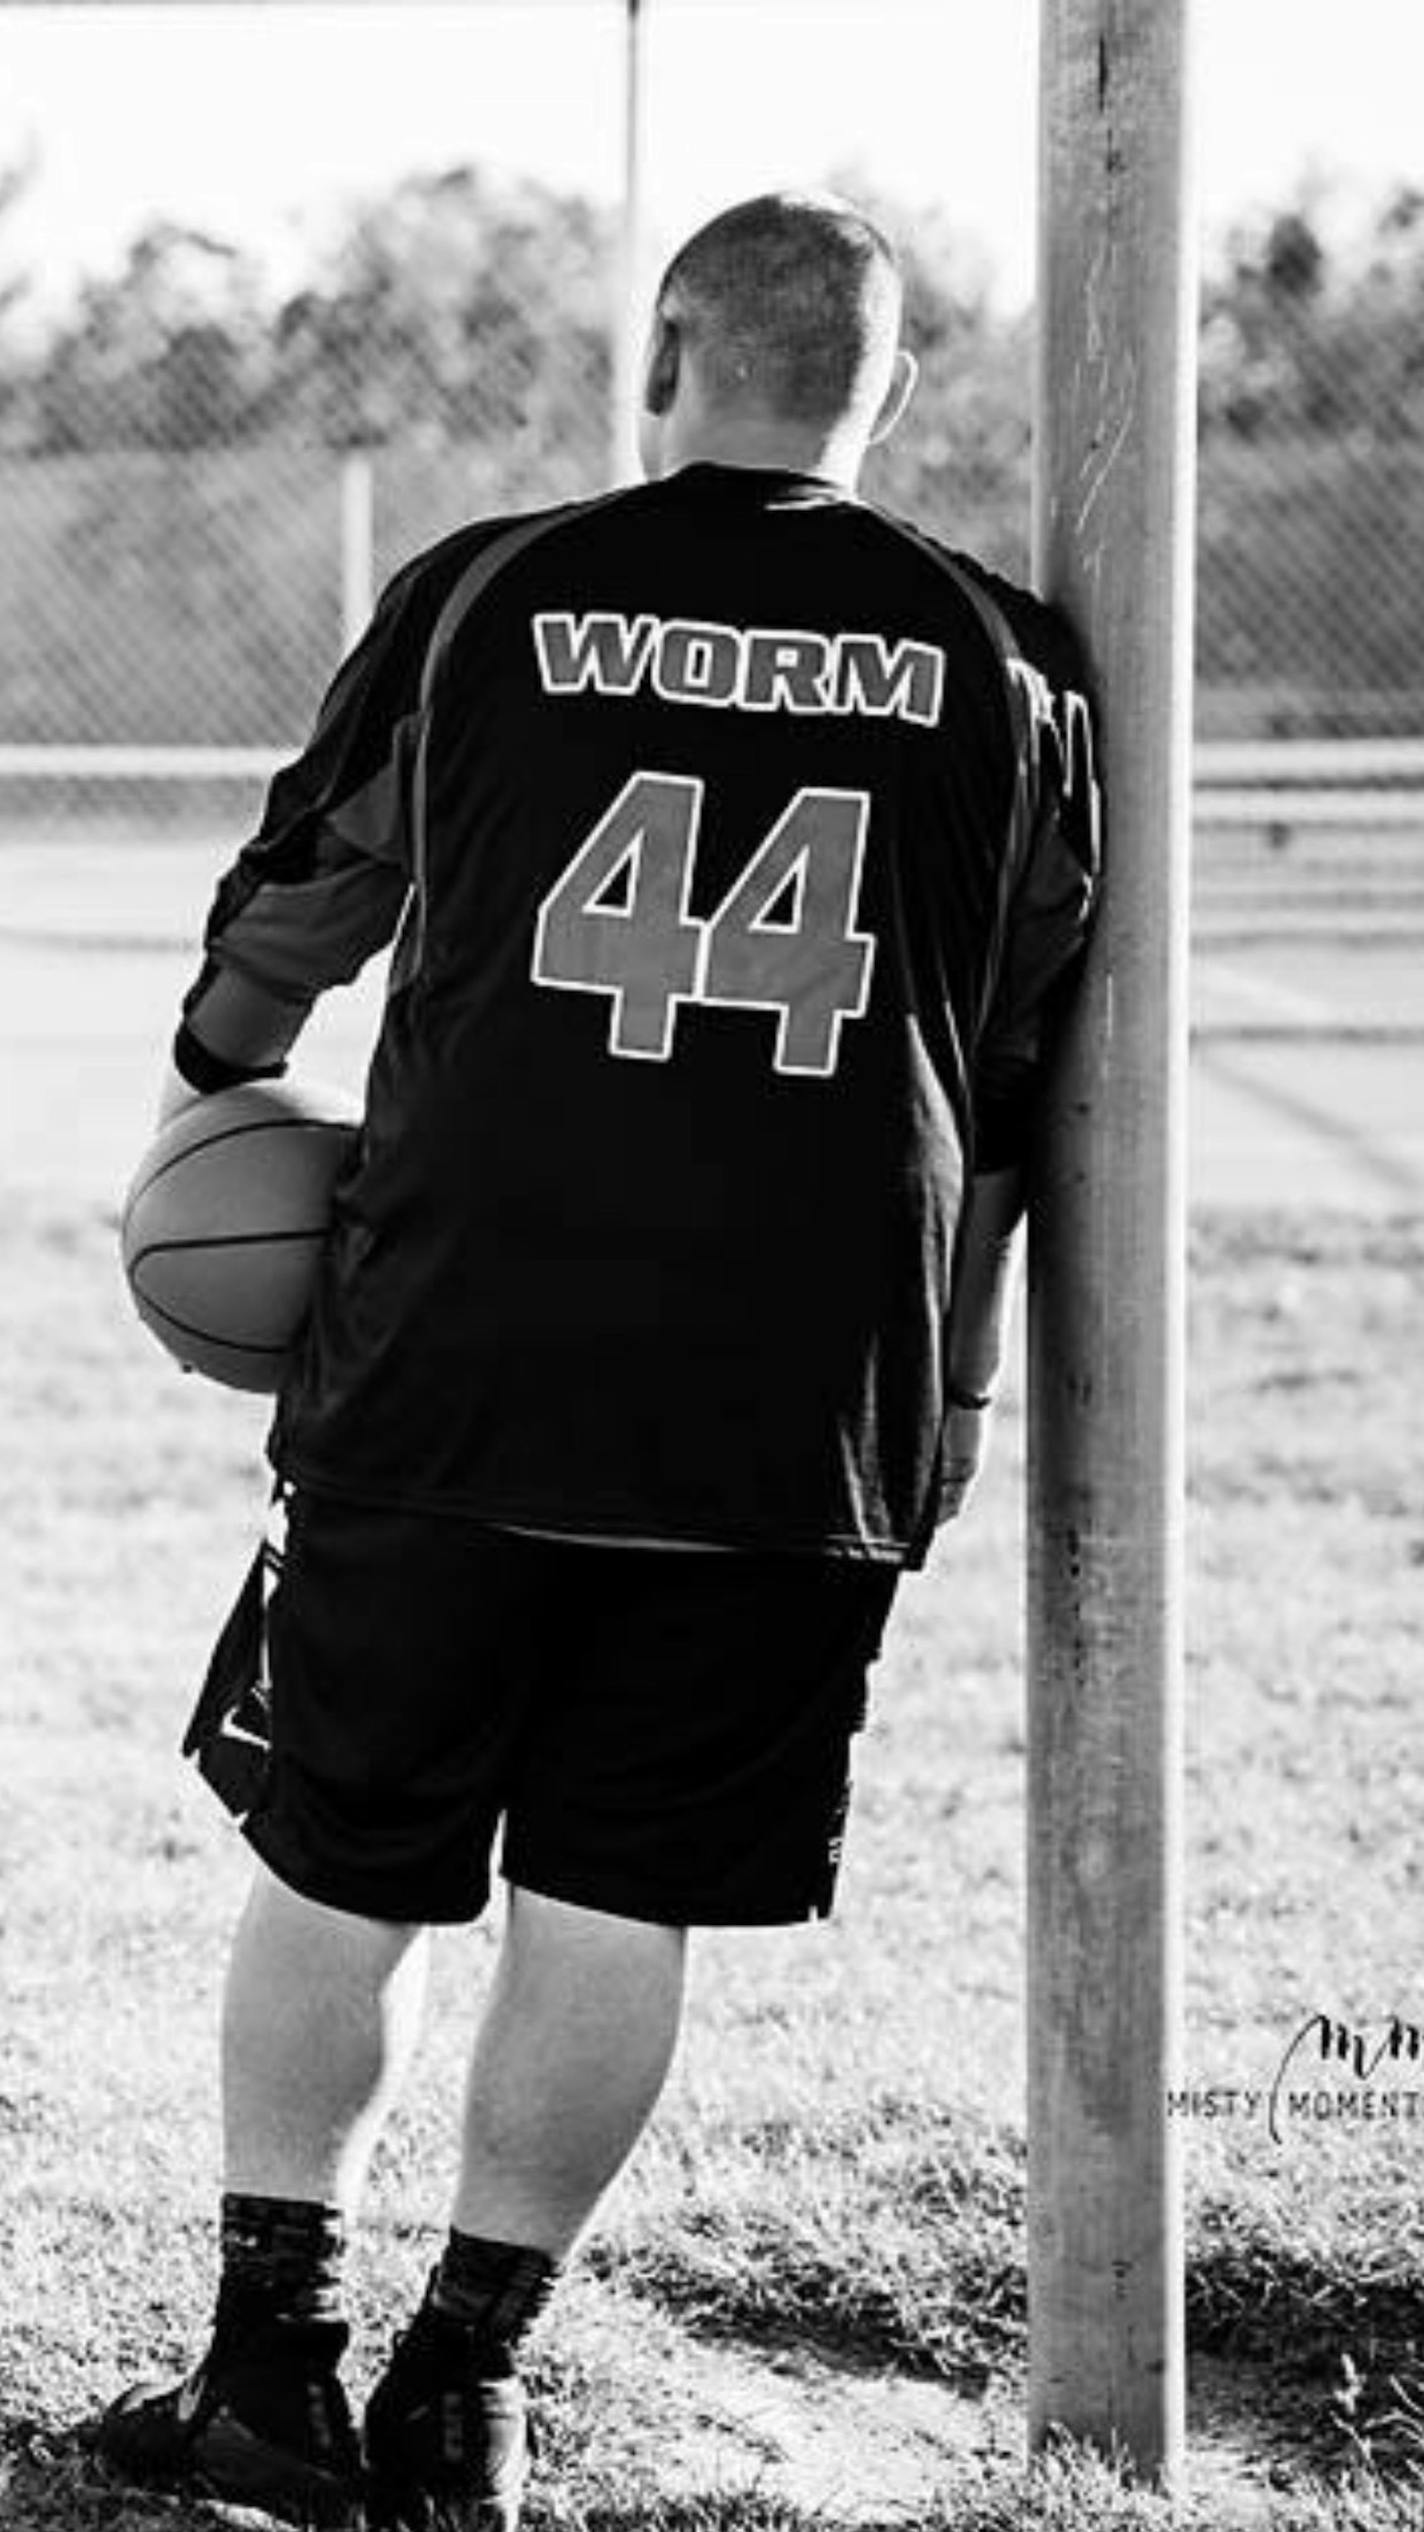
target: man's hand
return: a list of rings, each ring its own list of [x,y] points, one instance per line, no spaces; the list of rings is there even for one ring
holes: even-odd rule
[[[944,1458],[941,1485],[939,1519],[941,1525],[955,1519],[968,1507],[986,1457],[992,1411],[989,1406],[960,1406],[951,1404],[946,1417]]]
[[[288,1006],[278,1006],[255,988],[245,987],[240,979],[237,1000],[229,993],[227,1007],[219,1007],[224,1042],[215,1045],[207,1032],[200,1036],[185,1017],[175,1035],[160,1094],[157,1119],[158,1131],[210,1095],[247,1083],[278,1078],[285,1072],[287,1049],[299,1023]]]
[[[170,1057],[162,1082],[156,1119],[156,1130],[160,1131],[176,1117],[200,1102],[204,1094],[188,1082]]]

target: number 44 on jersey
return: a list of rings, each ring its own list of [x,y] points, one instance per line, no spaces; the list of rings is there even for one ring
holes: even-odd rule
[[[689,910],[705,785],[693,777],[645,771],[633,775],[581,845],[539,907],[531,973],[539,985],[612,997],[608,1052],[621,1057],[667,1062],[673,1054],[677,1005],[687,1003],[772,1011],[779,1015],[773,1064],[782,1073],[827,1077],[837,1069],[842,1024],[867,1008],[876,943],[872,935],[855,929],[870,805],[865,792],[808,788],[799,789],[710,917],[698,919]]]

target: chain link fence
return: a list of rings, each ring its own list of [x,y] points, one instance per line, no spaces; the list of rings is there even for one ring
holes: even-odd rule
[[[1424,432],[1381,440],[1364,394],[1358,411],[1332,435],[1289,435],[1258,446],[1210,434],[1201,451],[1198,539],[1198,729],[1212,739],[1380,739],[1424,733],[1424,621]]]
[[[276,309],[253,308],[200,241],[173,229],[152,234],[117,280],[0,388],[0,825],[106,817],[179,823],[194,815],[195,750],[248,786],[257,763],[301,743],[322,689],[380,585],[412,552],[471,517],[593,492],[609,480],[613,237],[605,215],[533,189],[499,197],[468,171],[439,180],[413,179],[354,235],[338,268]],[[1328,304],[1319,270],[1272,269],[1272,232],[1208,290],[1205,312],[1198,619],[1198,739],[1250,776],[1249,748],[1345,740],[1354,787],[1397,792],[1399,767],[1377,745],[1424,735],[1424,385],[1416,352],[1391,386],[1379,374],[1404,298],[1424,313],[1424,207],[1395,217],[1393,302],[1367,268],[1340,274]],[[1030,330],[965,292],[931,234],[912,257],[911,318],[926,374],[903,433],[871,462],[867,490],[1009,572],[1027,568]]]
[[[272,440],[212,451],[99,451],[74,456],[0,457],[0,745],[8,749],[260,750],[300,743],[326,680],[381,583],[417,550],[470,518],[592,491],[605,479],[606,437],[598,415],[562,449],[519,462],[517,417],[490,414],[491,439],[430,447],[418,440],[361,452]]]

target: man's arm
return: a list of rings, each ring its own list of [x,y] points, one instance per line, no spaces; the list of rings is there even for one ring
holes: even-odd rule
[[[947,1334],[948,1376],[941,1519],[950,1519],[965,1507],[982,1465],[1019,1277],[1029,1150],[1056,1037],[1081,959],[1096,898],[1100,864],[1100,813],[1089,712],[1067,628],[1032,602],[1017,612],[1035,673],[1018,690],[1029,717],[1023,734],[1021,824],[1000,962],[974,1059],[975,1162],[958,1237]]]
[[[997,1393],[1016,1292],[1022,1252],[1023,1182],[1020,1168],[1011,1166],[978,1174],[969,1182],[959,1236],[947,1334],[948,1375],[940,1519],[951,1519],[964,1509],[985,1460],[991,1410]]]
[[[970,1183],[959,1242],[948,1327],[949,1390],[963,1400],[991,1400],[997,1391],[1015,1294],[1022,1247],[1023,1173],[1017,1165],[977,1174]]]
[[[309,1006],[280,1002],[266,989],[233,970],[218,969],[203,1000],[201,1029],[186,1018],[181,1021],[167,1060],[160,1091],[158,1122],[160,1127],[199,1098],[242,1082],[277,1077],[285,1070],[288,1054],[306,1019]]]
[[[418,735],[424,658],[441,609],[482,531],[464,531],[410,566],[385,591],[366,634],[335,675],[304,753],[276,774],[260,827],[220,881],[205,927],[203,967],[186,995],[162,1088],[160,1123],[199,1097],[241,1081],[279,1074],[320,993],[350,980],[395,934],[415,873],[407,816],[411,762]]]

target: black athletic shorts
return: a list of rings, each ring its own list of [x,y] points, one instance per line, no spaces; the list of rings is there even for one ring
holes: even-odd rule
[[[235,1810],[222,1767],[251,1760],[244,1832],[278,1878],[305,1896],[348,1912],[400,1922],[467,1922],[489,1897],[491,1849],[502,1822],[501,1870],[510,1883],[576,1904],[651,1921],[682,1924],[782,1923],[830,1913],[848,1801],[850,1742],[866,1716],[866,1681],[893,1598],[899,1569],[826,1557],[673,1551],[534,1539],[458,1518],[414,1515],[297,1493],[287,1506],[285,1547],[234,1612],[186,1744]],[[259,1698],[241,1706],[233,1653],[241,1638],[262,1670]]]

